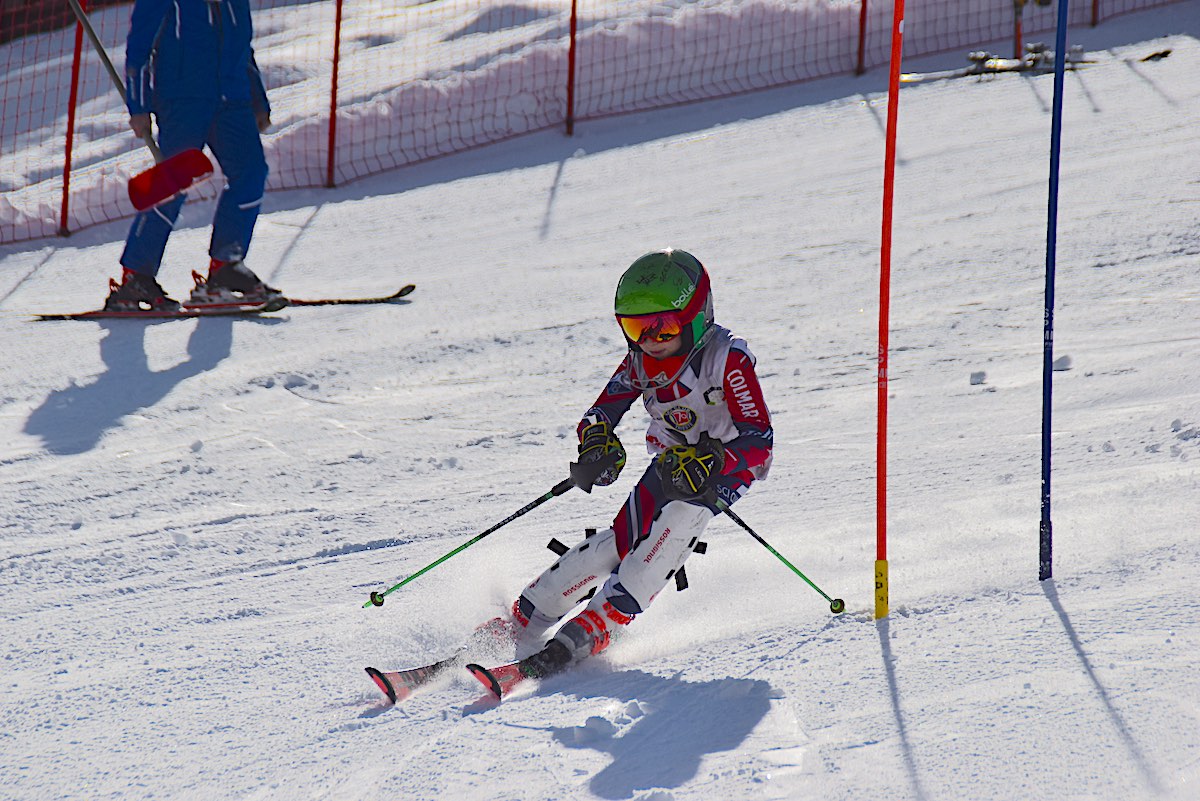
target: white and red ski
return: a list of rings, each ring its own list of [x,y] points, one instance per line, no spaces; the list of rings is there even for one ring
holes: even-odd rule
[[[384,672],[372,667],[364,668],[367,673],[392,704],[404,701],[420,688],[444,673],[459,662],[460,654],[426,666],[398,671]]]
[[[373,667],[365,667],[366,672],[392,704],[400,703],[411,696],[419,689],[431,683],[450,669],[463,666],[466,652],[473,648],[504,646],[511,646],[513,639],[513,624],[508,618],[495,617],[477,627],[468,640],[451,656],[428,665],[395,671],[383,671]]]
[[[522,671],[521,662],[514,662],[490,668],[486,668],[474,663],[466,665],[466,669],[489,691],[496,700],[500,700],[507,695],[518,685],[527,679],[536,677]]]

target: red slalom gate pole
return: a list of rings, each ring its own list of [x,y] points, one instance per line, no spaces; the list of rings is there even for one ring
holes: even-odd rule
[[[879,343],[877,399],[878,410],[877,433],[877,552],[875,566],[875,618],[887,617],[889,610],[886,509],[887,491],[887,431],[888,349],[894,181],[899,98],[899,80],[902,56],[904,16],[904,0],[895,0],[889,78],[889,94],[886,135],[883,198],[879,316]]]

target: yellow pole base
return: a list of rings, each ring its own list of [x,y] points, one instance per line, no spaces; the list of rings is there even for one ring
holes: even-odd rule
[[[875,565],[875,619],[881,619],[888,616],[889,610],[888,564],[887,560],[876,560]]]

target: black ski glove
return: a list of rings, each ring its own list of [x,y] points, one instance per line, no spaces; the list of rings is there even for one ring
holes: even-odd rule
[[[679,445],[670,447],[659,457],[658,470],[665,493],[670,500],[698,500],[710,494],[722,473],[724,462],[724,447],[720,441],[706,437],[697,446]]]
[[[599,486],[608,486],[615,482],[626,462],[626,453],[621,443],[607,422],[599,421],[586,426],[580,433],[580,442],[578,448],[580,465],[598,461],[604,457],[615,453],[617,457],[616,462],[597,475],[593,483]]]

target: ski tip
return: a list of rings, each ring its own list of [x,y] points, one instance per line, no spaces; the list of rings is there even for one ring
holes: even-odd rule
[[[416,289],[415,284],[407,284],[398,290],[392,297],[396,299],[402,298],[412,293]]]
[[[479,664],[472,663],[466,665],[466,669],[498,700],[502,699],[503,692],[500,683],[490,671]]]
[[[366,666],[365,671],[375,683],[378,687],[387,697],[390,703],[395,704],[397,701],[397,695],[395,690],[391,683],[383,673],[375,668]]]

